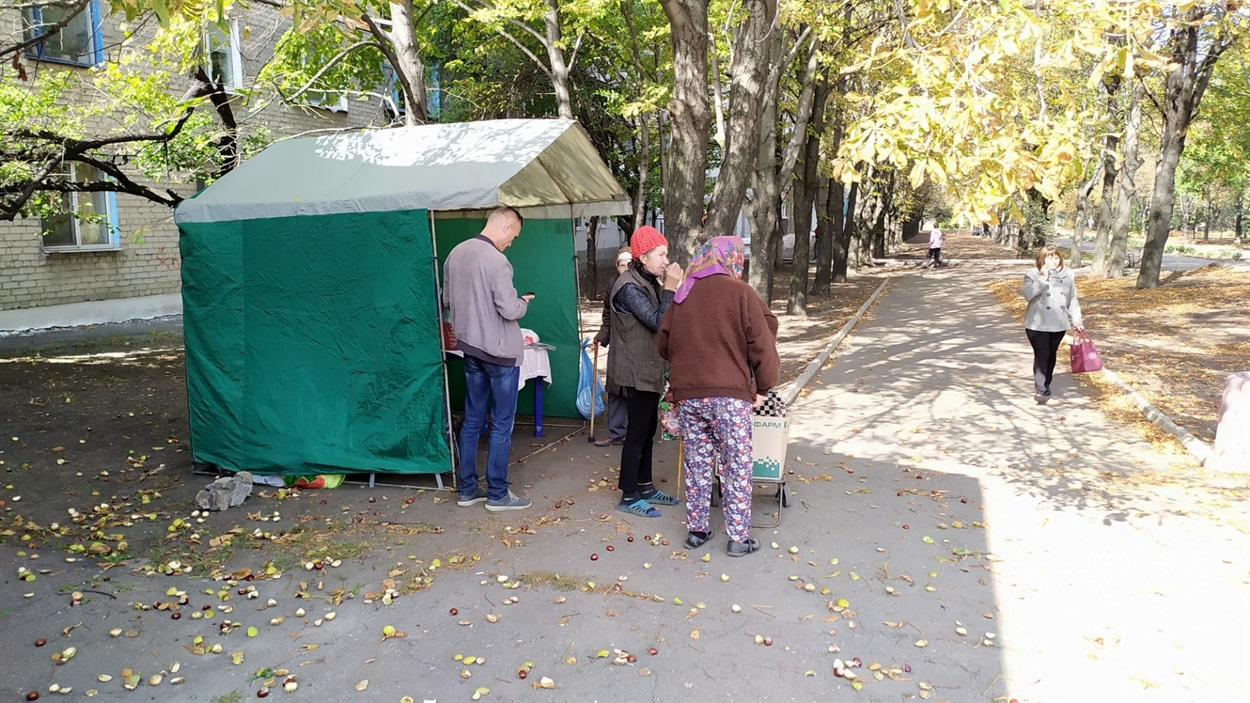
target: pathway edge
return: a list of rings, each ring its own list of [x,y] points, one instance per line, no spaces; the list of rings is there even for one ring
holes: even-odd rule
[[[869,298],[826,344],[824,348],[812,361],[808,363],[804,371],[790,384],[782,395],[782,399],[786,407],[790,405],[801,391],[815,376],[823,366],[833,351],[850,332],[869,308],[887,287],[889,280],[885,278]]]
[[[1183,447],[1202,464],[1205,465],[1216,456],[1212,447],[1175,422],[1122,380],[1119,375],[1104,366],[1101,372],[1103,376],[1121,389],[1146,419],[1160,429],[1174,436]]]

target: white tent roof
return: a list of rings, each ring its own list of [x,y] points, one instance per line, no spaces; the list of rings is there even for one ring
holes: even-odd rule
[[[438,211],[490,209],[503,204],[518,208],[526,217],[551,218],[629,214],[630,201],[599,156],[582,127],[573,120],[517,119],[427,125],[278,141],[176,208],[176,222],[214,222],[307,215],[422,209]]]

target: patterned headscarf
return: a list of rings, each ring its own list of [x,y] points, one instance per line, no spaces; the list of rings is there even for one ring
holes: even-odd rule
[[[724,274],[740,280],[743,274],[744,264],[744,244],[741,238],[734,236],[720,236],[713,238],[699,247],[692,258],[684,280],[675,293],[674,302],[679,304],[684,301],[698,280],[715,275]]]

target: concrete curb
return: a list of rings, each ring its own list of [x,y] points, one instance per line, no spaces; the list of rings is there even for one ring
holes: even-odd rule
[[[1121,389],[1143,416],[1158,428],[1174,436],[1188,452],[1204,465],[1216,457],[1214,449],[1208,444],[1177,424],[1148,401],[1139,393],[1130,387],[1113,371],[1104,367],[1101,374]]]
[[[782,397],[784,403],[788,407],[801,391],[815,376],[828,359],[832,352],[850,332],[868,309],[885,290],[890,281],[884,280],[870,297],[830,340],[825,347],[807,366],[797,379],[788,386]]]

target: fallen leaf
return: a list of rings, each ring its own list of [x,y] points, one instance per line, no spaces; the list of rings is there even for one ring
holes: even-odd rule
[[[367,679],[361,679],[355,686],[355,690],[359,692],[367,689],[369,683]]]

